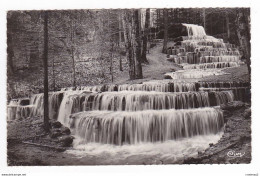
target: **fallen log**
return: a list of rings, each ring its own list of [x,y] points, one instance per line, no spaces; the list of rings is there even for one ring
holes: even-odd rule
[[[43,147],[56,150],[56,151],[61,152],[65,151],[66,149],[62,147],[58,147],[42,144],[29,142],[23,141],[22,143],[24,144],[37,146],[38,147]]]

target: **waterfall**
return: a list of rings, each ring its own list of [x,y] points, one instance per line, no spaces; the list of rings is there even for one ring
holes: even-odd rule
[[[140,83],[131,83],[119,85],[111,84],[91,86],[89,85],[64,88],[57,92],[49,92],[49,118],[56,119],[64,125],[70,128],[72,133],[75,137],[72,152],[87,153],[96,156],[98,152],[104,154],[103,159],[107,161],[107,158],[114,158],[112,154],[117,153],[116,156],[120,161],[127,156],[126,152],[136,152],[138,156],[143,156],[149,153],[156,153],[158,156],[162,154],[176,158],[182,158],[186,153],[186,156],[196,155],[200,149],[206,149],[211,142],[216,143],[222,135],[224,123],[223,113],[219,107],[222,104],[237,100],[247,101],[250,83],[246,82],[200,82],[200,78],[211,76],[229,74],[224,71],[229,67],[238,67],[241,63],[241,56],[238,49],[233,45],[228,43],[224,43],[222,39],[217,39],[211,36],[207,36],[203,27],[192,24],[183,24],[187,30],[188,36],[181,37],[183,40],[175,43],[167,49],[168,59],[184,69],[169,73],[165,73],[173,79],[156,80]],[[29,99],[17,99],[11,100],[8,106],[8,120],[22,119],[27,117],[42,116],[44,111],[43,103],[43,93],[34,95]]]
[[[197,69],[195,70],[182,70],[170,73],[166,73],[165,75],[168,75],[172,77],[172,79],[195,79],[202,78],[208,76],[217,75],[221,75],[228,74],[220,70],[214,69],[203,70],[201,69]]]
[[[147,110],[179,109],[187,109],[204,107],[215,106],[235,100],[232,91],[212,92],[190,92],[174,93],[156,92],[134,91],[121,91],[119,92],[88,93],[84,92],[66,92],[61,104],[59,114],[58,120],[65,125],[68,126],[69,116],[74,113],[85,111],[125,111],[129,112]]]
[[[9,106],[16,106],[20,104],[18,102],[20,101],[17,99],[12,99],[9,104]]]
[[[227,91],[232,90],[233,96],[235,98],[232,98],[236,101],[248,101],[247,92],[251,91],[250,90],[249,87],[236,87],[222,88],[224,87],[218,88],[206,88],[202,87],[198,89],[201,91],[222,91],[226,90]]]
[[[33,116],[43,116],[44,111],[43,106],[43,94],[35,94],[31,97],[30,104],[32,104],[34,107],[31,114]]]
[[[153,82],[146,82],[142,84],[129,84],[119,85],[118,87],[118,91],[148,91],[167,92],[183,92],[192,91],[196,91],[195,83],[187,83],[183,82],[177,83],[171,83]]]
[[[183,69],[187,70],[188,69],[204,69],[219,68],[235,67],[237,67],[240,65],[236,62],[217,62],[215,63],[196,64],[190,64],[183,66]]]
[[[58,116],[57,120],[61,122],[63,124],[67,126],[69,117],[72,113],[74,113],[78,112],[83,111],[83,107],[82,100],[85,101],[85,97],[87,97],[92,94],[91,92],[83,91],[69,91],[65,92],[63,99],[60,105]]]
[[[17,106],[16,113],[16,118],[15,116],[16,121],[18,119],[24,119],[30,117],[33,107],[32,105],[28,105],[26,106]]]
[[[193,64],[211,63],[216,63],[221,62],[219,63],[228,62],[232,62],[232,63],[236,62],[238,66],[238,64],[240,61],[240,56],[238,55],[230,55],[216,56],[212,56],[210,54],[207,54],[203,53],[206,55],[200,54],[202,53],[197,53],[189,52],[188,54],[187,52],[185,56],[174,55],[170,55],[168,60],[173,62],[177,64],[186,64],[184,63]],[[199,56],[202,55],[204,56]]]
[[[204,38],[206,35],[204,28],[201,26],[193,24],[182,24],[187,28],[188,36],[188,37],[192,37],[192,36],[200,38]]]
[[[205,63],[220,62],[238,62],[239,60],[239,56],[202,56],[204,57],[200,57],[200,59],[199,63]]]
[[[50,92],[49,95],[48,99],[49,109],[49,118],[52,119],[57,119],[58,115],[58,111],[59,111],[60,104],[63,98],[63,91],[60,91],[56,92]],[[42,93],[40,94],[35,94],[31,97],[30,102],[30,103],[33,107],[33,109],[30,116],[43,116],[44,110],[44,106],[43,102],[44,94]]]
[[[225,88],[240,87],[249,87],[250,84],[247,82],[198,82],[200,89],[203,88]]]
[[[13,120],[24,119],[29,117],[33,107],[30,105],[29,100],[28,98],[22,98],[20,99],[14,99],[10,101],[9,105],[7,105],[7,120]]]
[[[177,140],[183,138],[192,137],[198,135],[217,134],[223,126],[224,122],[222,113],[220,110],[212,108],[202,108],[204,109],[176,110],[173,109],[169,110],[163,110],[159,111],[153,110],[129,112],[124,112],[120,111],[116,112],[108,111],[94,111],[77,113],[71,116],[70,121],[71,128],[76,130],[76,135],[83,139],[85,143],[98,142],[96,143],[123,145],[124,144],[135,144],[143,142],[152,142],[172,140]]]

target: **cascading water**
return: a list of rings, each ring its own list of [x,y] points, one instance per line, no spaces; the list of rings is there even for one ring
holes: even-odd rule
[[[84,140],[84,143],[94,143],[92,142],[107,144],[114,144],[118,145],[129,144],[164,141],[171,140],[177,140],[183,138],[191,137],[199,135],[217,134],[223,126],[224,122],[222,113],[220,110],[212,108],[204,108],[202,109],[180,110],[162,110],[160,111],[154,110],[127,112],[117,111],[119,112],[107,111],[97,111],[77,113],[71,116],[70,123],[71,128],[76,130],[75,134]]]
[[[64,125],[68,126],[69,118],[71,114],[83,111],[126,111],[131,112],[135,111],[150,110],[177,109],[187,109],[203,107],[215,106],[235,100],[233,96],[232,91],[214,92],[191,92],[173,93],[155,92],[133,91],[122,91],[120,92],[102,92],[104,93],[68,92],[66,93],[61,104],[60,109],[58,120],[64,124]]]
[[[219,68],[235,67],[237,67],[240,65],[236,62],[216,62],[218,63],[213,63],[197,64],[190,64],[183,66],[183,69],[187,70],[190,69],[207,69],[214,68],[212,69]]]
[[[135,84],[129,85],[118,85],[117,90],[113,92],[91,93],[69,93],[63,100],[61,107],[66,108],[67,113],[59,115],[59,119],[73,130],[77,138],[74,147],[88,153],[88,150],[100,152],[97,148],[101,149],[103,147],[113,148],[114,153],[125,151],[119,157],[124,157],[126,152],[136,153],[130,149],[138,146],[142,152],[147,150],[143,150],[152,143],[154,148],[172,141],[177,143],[182,146],[182,150],[178,150],[176,146],[170,153],[174,153],[176,156],[192,154],[184,150],[183,142],[187,140],[189,144],[194,143],[198,136],[203,136],[200,140],[201,144],[200,147],[205,148],[203,140],[212,134],[215,138],[215,143],[220,137],[220,133],[224,123],[221,110],[213,107],[233,100],[237,97],[233,89],[236,83],[214,83],[216,85],[203,83],[195,83],[193,79],[198,79],[206,76],[227,74],[222,69],[228,67],[235,67],[239,66],[240,55],[237,49],[232,45],[224,43],[223,40],[206,35],[204,28],[198,25],[182,24],[187,28],[188,36],[184,38],[180,45],[176,45],[168,49],[169,60],[182,65],[185,70],[167,74],[173,78],[172,83],[168,82]],[[209,89],[204,91],[205,87]]]
[[[170,56],[169,60],[181,65],[185,69],[168,74],[174,79],[145,82],[141,84],[108,85],[92,86],[80,86],[76,88],[65,88],[58,92],[53,92],[49,93],[49,104],[50,118],[56,119],[66,126],[70,127],[72,133],[76,138],[73,145],[74,149],[67,151],[81,157],[85,153],[100,157],[105,163],[110,164],[116,160],[120,161],[127,160],[129,156],[137,155],[138,159],[148,156],[169,159],[171,163],[176,161],[186,156],[195,156],[197,152],[206,149],[209,143],[215,143],[220,139],[224,123],[222,111],[216,106],[235,100],[245,100],[245,92],[249,87],[248,83],[234,82],[198,82],[199,79],[207,76],[227,74],[222,69],[228,67],[237,67],[240,63],[240,55],[238,49],[233,46],[211,36],[207,36],[203,27],[197,25],[187,24],[182,24],[187,28],[188,34],[180,44],[168,48],[167,52]],[[31,97],[30,101],[30,105],[17,100],[12,100],[8,106],[8,119],[13,120],[19,118],[38,116],[43,116],[43,94],[36,94]],[[109,158],[115,158],[115,160],[109,160]]]
[[[11,100],[8,106],[7,107],[7,120],[13,120],[24,119],[29,117],[33,107],[30,105],[29,104],[29,99],[27,98],[23,98],[19,99],[15,99]]]
[[[205,70],[201,69],[197,69],[195,70],[182,70],[170,73],[166,73],[165,75],[167,75],[171,77],[173,79],[196,79],[214,75],[214,76],[228,74],[220,70],[216,69],[209,69]]]
[[[49,118],[53,119],[57,119],[58,115],[59,108],[62,100],[63,98],[63,91],[59,91],[57,92],[50,92],[49,95]],[[30,102],[30,103],[33,107],[32,111],[30,116],[43,116],[44,111],[43,98],[44,95],[42,94],[35,94],[31,97]]]
[[[187,29],[188,33],[188,37],[191,37],[204,38],[206,35],[204,28],[201,26],[200,26],[193,24],[183,24]]]
[[[192,91],[196,91],[195,83],[189,83],[179,82],[181,83],[173,82],[169,83],[155,82],[146,82],[142,84],[132,84],[119,85],[118,87],[118,91],[127,91],[125,90],[134,91],[149,91],[166,92],[183,92]]]

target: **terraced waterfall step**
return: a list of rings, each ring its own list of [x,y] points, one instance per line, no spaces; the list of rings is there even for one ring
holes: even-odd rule
[[[223,133],[224,120],[222,110],[217,106],[237,100],[248,101],[248,91],[250,91],[250,83],[246,82],[204,82],[200,79],[209,76],[216,76],[228,74],[224,70],[229,67],[239,67],[241,63],[239,51],[234,45],[222,42],[223,40],[206,35],[204,28],[200,26],[191,24],[182,24],[187,30],[188,36],[183,37],[168,48],[167,53],[170,61],[180,65],[184,69],[175,72],[167,73],[168,77],[173,79],[156,80],[135,84],[88,86],[80,86],[76,88],[65,88],[60,91],[49,93],[49,114],[50,118],[55,119],[71,129],[75,137],[74,148],[67,152],[83,155],[91,150],[93,154],[110,150],[115,153],[115,157],[120,155],[120,158],[127,158],[127,153],[137,153],[140,151],[148,151],[154,154],[152,150],[157,149],[158,155],[163,156],[168,153],[176,161],[186,155],[195,155],[200,151],[208,148],[208,142],[217,142]],[[20,100],[11,101],[8,107],[8,120],[39,116],[43,116],[43,94],[35,94],[30,99],[30,103],[24,104],[19,104]]]

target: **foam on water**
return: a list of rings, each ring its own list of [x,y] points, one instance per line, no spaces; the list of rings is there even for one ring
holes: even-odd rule
[[[149,158],[160,161],[161,160],[165,163],[177,163],[181,160],[187,157],[193,157],[197,155],[198,151],[202,151],[206,149],[209,145],[209,143],[217,143],[223,134],[223,131],[217,134],[197,136],[191,138],[187,138],[178,140],[171,140],[163,142],[151,143],[141,143],[133,145],[125,145],[119,146],[115,145],[94,143],[82,144],[80,139],[75,139],[73,145],[74,145],[73,149],[65,151],[75,156],[75,157],[82,158],[89,156],[95,157],[100,159],[103,163],[108,164],[117,164],[137,163],[141,160],[149,160]]]
[[[151,110],[130,112],[120,111],[115,112],[111,111],[94,111],[77,113],[70,116],[70,127],[77,136],[81,137],[84,141],[86,143],[96,142],[106,144],[124,145],[125,144],[137,144],[141,142],[151,142],[164,141],[176,139],[193,137],[198,135],[215,134],[219,132],[222,128],[224,123],[223,115],[221,110],[213,108],[200,108],[196,109],[176,110],[175,109],[165,110]]]
[[[199,69],[192,69],[188,70],[182,70],[170,73],[168,73],[164,74],[172,77],[172,79],[196,79],[214,75],[214,76],[227,74],[229,74],[219,69],[205,69],[207,70]]]
[[[213,69],[220,68],[233,67],[237,67],[240,65],[236,62],[215,62],[217,63],[212,63],[196,64],[188,64],[183,66],[183,69],[187,70],[190,69]]]

